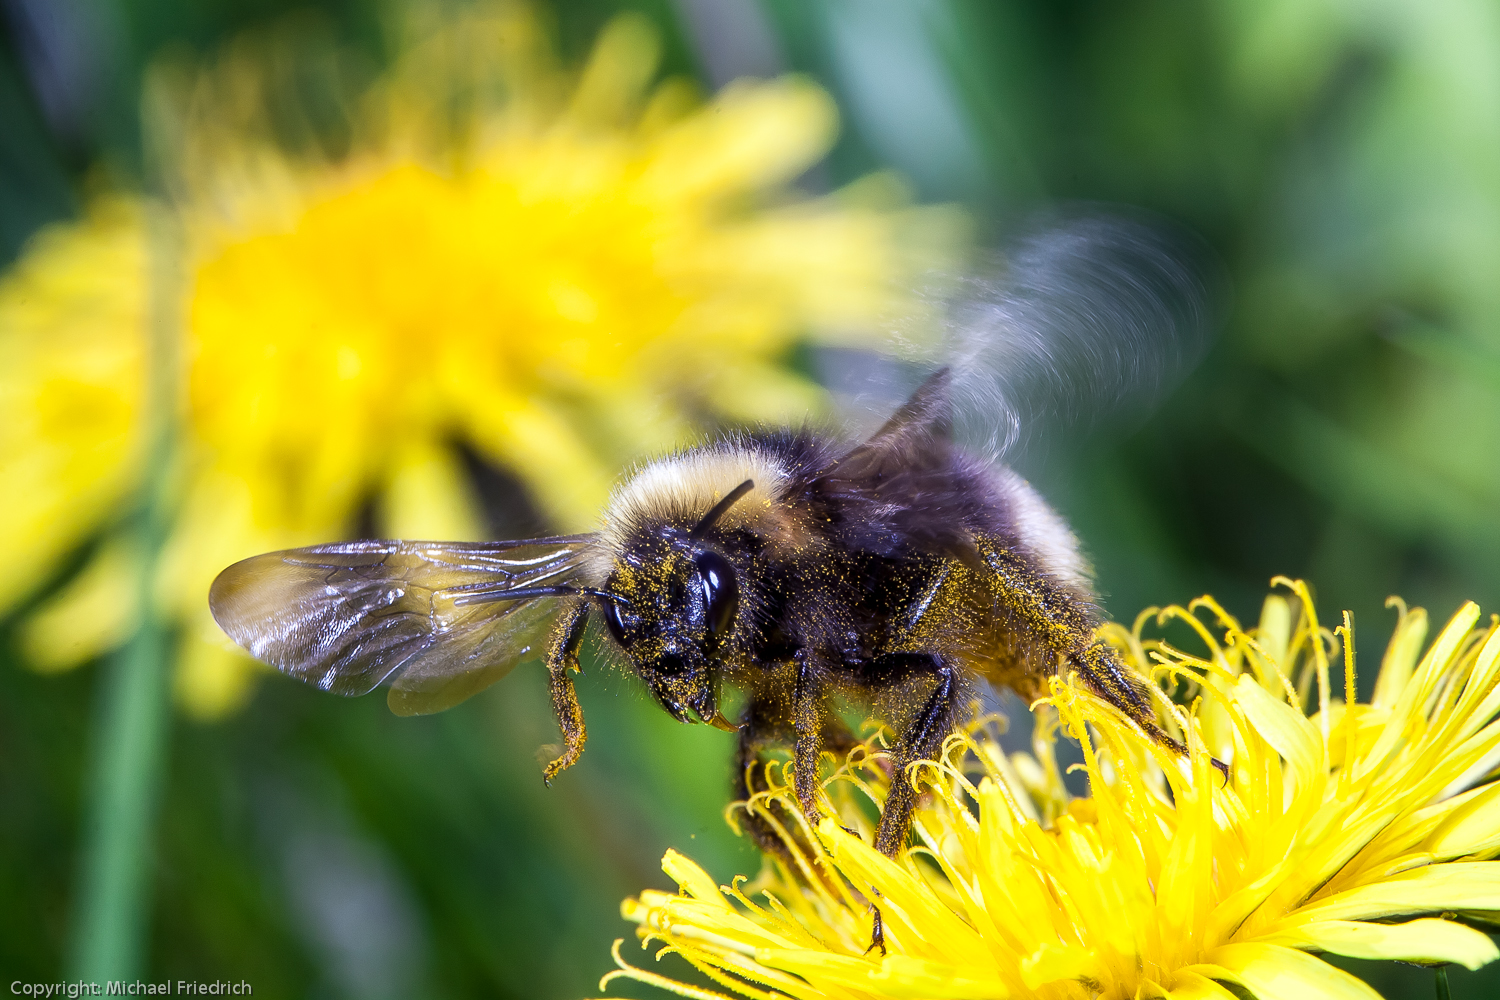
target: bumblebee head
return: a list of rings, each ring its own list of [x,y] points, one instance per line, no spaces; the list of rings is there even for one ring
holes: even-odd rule
[[[714,549],[695,544],[679,544],[655,559],[644,553],[631,553],[618,562],[604,589],[616,599],[603,601],[603,618],[611,636],[631,658],[635,668],[662,706],[679,721],[690,721],[689,708],[703,721],[726,728],[717,710],[715,663],[733,641],[739,605],[738,575],[727,557]]]
[[[735,729],[717,711],[717,662],[733,645],[740,613],[738,572],[728,557],[704,537],[721,514],[754,486],[748,481],[732,491],[689,531],[665,526],[637,537],[620,554],[604,588],[611,598],[603,602],[603,618],[612,637],[631,658],[635,668],[664,709],[680,721],[692,721],[689,710],[702,721],[723,729]]]

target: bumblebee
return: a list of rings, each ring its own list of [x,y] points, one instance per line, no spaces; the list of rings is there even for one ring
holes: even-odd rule
[[[873,707],[893,731],[891,787],[874,846],[893,857],[905,841],[916,797],[906,765],[935,755],[980,683],[1006,685],[1027,696],[1057,670],[1073,671],[1155,740],[1182,750],[1159,726],[1145,687],[1094,634],[1098,619],[1086,563],[1066,522],[1008,467],[967,453],[953,443],[949,371],[935,372],[874,435],[853,447],[808,430],[742,434],[651,461],[617,486],[596,533],[489,543],[357,541],[257,555],[223,570],[209,594],[220,627],[258,659],[329,692],[357,696],[387,684],[390,708],[401,716],[439,711],[470,697],[537,653],[544,662],[564,746],[544,772],[548,783],[580,758],[587,734],[573,679],[589,621],[595,619],[667,713],[736,733],[736,791],[744,797],[754,765],[771,747],[790,747],[798,803],[813,818],[820,752],[851,740],[833,708],[836,698]],[[720,710],[726,685],[745,692],[745,707],[733,723]]]

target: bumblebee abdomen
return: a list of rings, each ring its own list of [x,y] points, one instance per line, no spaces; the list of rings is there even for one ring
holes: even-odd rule
[[[1039,572],[1086,603],[1093,602],[1092,569],[1082,552],[1079,541],[1066,522],[1040,495],[1030,484],[1008,467],[996,464],[991,471],[992,486],[1008,530],[995,533],[992,543],[1008,541],[1020,556],[1030,561]]]
[[[888,651],[902,653],[930,652],[959,660],[992,682],[1028,693],[1064,659],[1090,646],[1097,621],[1089,567],[1070,528],[1025,480],[1004,466],[981,463],[955,449],[906,468],[886,468],[860,491],[878,501],[869,507],[871,523],[847,526],[841,535],[858,545],[863,534],[892,554],[884,562],[888,574],[906,578],[900,610],[883,623]]]

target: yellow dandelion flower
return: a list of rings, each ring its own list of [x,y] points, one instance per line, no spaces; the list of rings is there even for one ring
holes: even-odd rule
[[[825,787],[820,825],[808,829],[784,785],[739,806],[781,823],[791,862],[775,862],[751,885],[720,886],[688,858],[670,851],[662,863],[681,893],[645,892],[622,906],[646,943],[662,942],[731,994],[748,997],[930,998],[1379,997],[1365,982],[1315,957],[1317,953],[1478,968],[1500,956],[1490,937],[1470,925],[1500,923],[1500,784],[1494,777],[1500,738],[1500,625],[1468,603],[1422,654],[1426,613],[1403,608],[1370,704],[1354,702],[1354,652],[1346,651],[1343,683],[1333,687],[1328,657],[1336,638],[1318,625],[1306,587],[1296,583],[1297,602],[1271,596],[1258,629],[1246,630],[1209,598],[1158,615],[1190,622],[1209,647],[1201,657],[1141,638],[1142,615],[1132,632],[1113,625],[1104,632],[1136,666],[1194,686],[1194,711],[1163,703],[1163,717],[1189,739],[1188,760],[1162,752],[1099,698],[1055,679],[1036,730],[1035,754],[1006,755],[984,727],[949,740],[942,762],[915,766],[930,793],[914,824],[917,845],[893,861],[870,848],[871,821],[855,800],[883,801],[889,778],[858,749]],[[1082,740],[1091,795],[1069,797],[1052,751],[1059,726]],[[631,978],[696,998],[725,996],[625,964],[616,944],[617,978]],[[870,900],[879,901],[888,952],[870,954]],[[1210,749],[1232,765],[1227,784],[1211,766]],[[1214,629],[1192,613],[1208,608]],[[1303,711],[1299,682],[1314,710]]]
[[[192,711],[213,715],[242,700],[253,665],[227,643],[209,618],[204,595],[217,570],[251,553],[348,536],[365,508],[388,536],[472,538],[484,532],[457,446],[511,469],[559,530],[589,527],[619,468],[644,454],[682,444],[704,420],[796,420],[822,407],[820,390],[788,366],[796,343],[885,327],[915,307],[910,280],[940,239],[912,235],[937,217],[906,209],[879,179],[820,199],[797,198],[786,186],[828,150],[836,125],[830,98],[804,79],[736,83],[703,105],[681,81],[653,86],[657,42],[642,20],[626,16],[607,27],[577,78],[556,69],[534,22],[521,7],[497,6],[454,22],[428,25],[387,77],[346,101],[353,148],[338,160],[285,151],[266,116],[284,52],[278,39],[240,45],[209,71],[162,71],[153,101],[183,250],[181,312],[186,372],[180,512],[163,554],[156,602],[185,629],[177,693]],[[7,412],[27,410],[7,428],[4,478],[37,511],[0,526],[7,547],[40,523],[30,575],[88,535],[138,472],[139,456],[127,448],[140,414],[141,266],[92,258],[144,252],[138,223],[101,234],[99,222],[60,228],[38,243],[0,298],[0,351],[36,354],[36,360],[0,369]],[[132,556],[111,546],[29,622],[24,636],[36,660],[64,666],[103,649],[129,627]],[[55,334],[92,340],[61,349],[39,346]],[[23,300],[37,316],[5,323]],[[78,426],[62,427],[49,413],[68,413]]]
[[[49,227],[33,239],[26,255],[0,281],[0,477],[5,482],[6,514],[0,527],[13,567],[0,583],[0,608],[13,603],[75,545],[80,536],[110,514],[111,507],[132,484],[142,446],[136,423],[144,392],[143,335],[147,305],[147,260],[137,207],[126,200],[112,199],[97,203],[87,219],[73,225]]]

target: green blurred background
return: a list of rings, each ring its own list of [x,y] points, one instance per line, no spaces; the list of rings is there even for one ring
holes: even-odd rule
[[[1141,607],[1214,592],[1231,611],[1252,620],[1273,573],[1308,577],[1326,617],[1353,610],[1367,663],[1379,654],[1394,592],[1444,618],[1466,597],[1492,610],[1500,601],[1500,8],[1487,0],[1352,5],[1332,0],[1189,3],[970,0],[946,3],[911,0],[580,0],[544,8],[566,59],[581,61],[601,25],[621,9],[641,10],[663,33],[666,71],[698,77],[708,90],[738,76],[808,72],[835,95],[845,123],[836,151],[803,184],[823,191],[882,167],[901,172],[922,202],[964,202],[987,233],[1003,233],[1006,220],[1058,198],[1142,206],[1201,233],[1223,261],[1233,288],[1226,326],[1208,358],[1148,421],[1125,432],[1059,437],[1026,470],[1073,522],[1095,561],[1109,611],[1128,620]],[[731,737],[673,723],[619,676],[593,671],[581,684],[592,749],[550,792],[542,787],[533,755],[555,737],[540,672],[523,671],[456,710],[432,718],[395,719],[379,698],[345,702],[287,682],[264,682],[247,710],[219,724],[173,721],[151,889],[147,979],[248,979],[267,997],[571,997],[594,993],[613,938],[630,935],[617,902],[645,886],[670,887],[656,863],[668,845],[686,850],[722,879],[757,862],[722,824]],[[273,0],[4,0],[0,33],[0,260],[11,261],[38,226],[79,212],[91,170],[140,175],[139,86],[149,60],[172,47],[207,54],[227,39],[310,6]],[[43,588],[0,631],[0,971],[6,980],[54,981],[65,968],[100,666],[46,678],[19,665],[13,624]],[[316,6],[322,24],[381,64],[390,4],[348,0]],[[1388,996],[1431,996],[1429,971],[1350,963]],[[1455,997],[1500,993],[1500,974],[1454,972]]]

